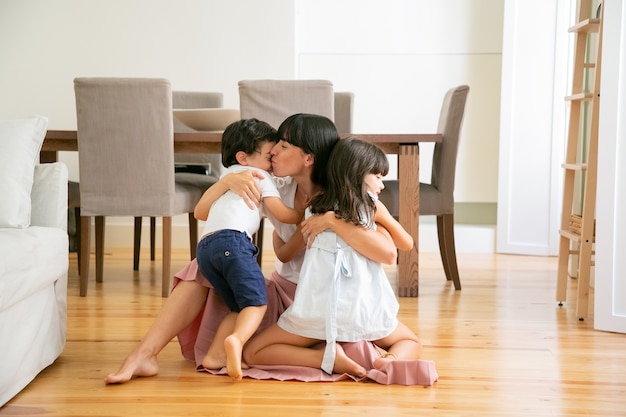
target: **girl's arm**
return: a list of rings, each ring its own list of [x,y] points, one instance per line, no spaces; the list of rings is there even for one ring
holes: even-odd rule
[[[259,184],[255,178],[263,178],[262,174],[255,170],[248,170],[237,173],[231,173],[226,175],[208,189],[205,192],[195,207],[194,212],[194,217],[199,220],[205,221],[212,205],[219,197],[229,190],[233,191],[242,197],[248,206],[252,209],[260,205],[261,192]]]
[[[287,224],[298,224],[302,219],[304,215],[304,210],[300,210],[293,208],[287,207],[282,201],[279,197],[264,197],[263,202],[264,208],[272,214],[279,222]]]
[[[379,227],[375,230],[355,225],[335,217],[335,213],[330,211],[323,214],[314,215],[305,220],[301,223],[302,233],[309,247],[312,243],[315,237],[324,230],[331,229],[344,240],[355,250],[364,256],[376,262],[388,264],[395,264],[397,259],[397,249],[393,240],[389,232],[384,227]]]
[[[407,251],[412,249],[414,242],[411,236],[390,213],[384,204],[379,200],[375,202],[377,210],[375,216],[375,220],[378,224],[383,226],[390,234],[396,247],[400,250]]]
[[[275,230],[273,233],[273,249],[278,260],[284,263],[293,259],[303,251],[305,247],[304,239],[300,229],[300,225],[299,224],[296,232],[291,236],[287,242],[285,242],[280,238]]]

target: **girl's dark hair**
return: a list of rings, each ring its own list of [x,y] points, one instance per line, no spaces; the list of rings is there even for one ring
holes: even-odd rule
[[[325,187],[327,183],[326,174],[326,167],[331,151],[340,138],[338,131],[333,122],[329,119],[320,115],[298,113],[290,116],[282,122],[278,129],[278,134],[279,140],[283,140],[293,145],[302,149],[304,153],[313,155],[314,159],[314,163],[311,175],[311,179],[315,184]]]
[[[374,223],[375,206],[374,202],[367,192],[367,188],[364,182],[365,176],[369,174],[382,175],[387,175],[389,168],[389,163],[386,155],[383,150],[373,144],[357,138],[341,139],[333,149],[327,165],[328,184],[324,192],[313,198],[310,205],[312,213],[323,213],[334,210],[337,217],[357,225],[370,226]]]
[[[244,119],[231,123],[224,131],[222,138],[222,164],[227,167],[238,163],[236,157],[237,152],[242,151],[249,155],[260,149],[261,145],[265,142],[277,142],[278,138],[276,130],[267,123],[254,118],[249,119]]]

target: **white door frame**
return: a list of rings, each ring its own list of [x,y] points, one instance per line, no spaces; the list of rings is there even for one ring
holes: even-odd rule
[[[626,334],[626,256],[626,178],[626,66],[623,62],[626,58],[626,11],[621,0],[604,0],[603,43],[599,138],[597,212],[596,261],[594,313],[594,328]]]
[[[500,135],[497,235],[496,252],[545,256],[556,256],[558,248],[558,231],[560,220],[563,180],[561,164],[564,154],[567,120],[567,110],[564,98],[569,91],[570,54],[572,39],[567,30],[572,21],[572,11],[577,0],[505,0],[503,33]]]

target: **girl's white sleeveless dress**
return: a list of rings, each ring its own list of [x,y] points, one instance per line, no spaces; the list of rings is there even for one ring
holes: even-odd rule
[[[335,342],[355,342],[364,340],[373,341],[387,336],[398,326],[397,316],[399,305],[382,265],[356,252],[342,239],[332,231],[324,231],[316,237],[311,248],[306,251],[293,304],[279,318],[278,325],[288,332],[302,336],[327,341],[322,368],[327,373],[332,373],[336,350]]]

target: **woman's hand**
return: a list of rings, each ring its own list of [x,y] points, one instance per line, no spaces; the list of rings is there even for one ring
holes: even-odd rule
[[[194,212],[195,219],[206,221],[211,207],[215,201],[225,193],[230,190],[240,195],[251,209],[254,209],[260,205],[261,199],[261,194],[260,187],[256,178],[264,179],[264,175],[255,170],[248,170],[238,173],[231,173],[224,176],[217,182],[207,189],[195,207]]]
[[[280,238],[275,229],[273,233],[273,246],[275,255],[279,261],[285,263],[290,261],[304,251],[304,241],[298,225],[298,228],[292,236],[285,242]]]
[[[228,174],[220,179],[224,186],[230,190],[241,196],[248,206],[253,209],[260,206],[261,202],[261,188],[256,179],[264,179],[264,175],[255,170],[246,170],[239,173]]]
[[[302,235],[307,244],[307,248],[310,248],[316,236],[325,230],[329,229],[333,231],[355,250],[364,256],[376,262],[388,264],[395,264],[397,257],[397,250],[392,236],[385,226],[380,227],[376,230],[360,226],[355,225],[342,219],[337,219],[334,211],[330,211],[323,214],[317,214],[310,217],[301,223]]]
[[[313,215],[301,222],[301,227],[302,235],[307,246],[307,248],[310,248],[316,236],[325,230],[332,229],[335,222],[337,220],[334,211],[329,211],[325,213]]]

